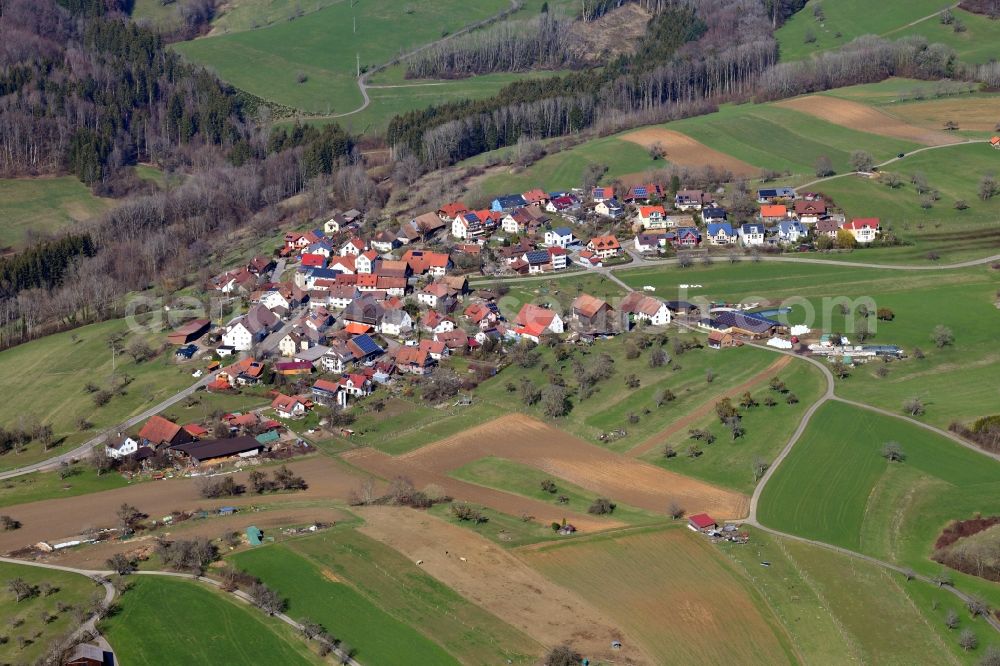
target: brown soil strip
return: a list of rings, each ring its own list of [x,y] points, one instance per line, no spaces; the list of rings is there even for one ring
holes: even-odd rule
[[[857,102],[823,95],[809,95],[779,102],[776,105],[811,115],[831,123],[859,131],[916,142],[927,145],[941,145],[961,142],[962,138],[946,132],[927,129],[909,124],[877,109]]]
[[[367,524],[359,531],[388,545],[414,561],[420,561],[422,569],[472,602],[486,609],[547,647],[567,642],[593,660],[621,664],[650,664],[654,662],[635,640],[626,638],[623,630],[578,595],[550,581],[512,554],[471,531],[428,515],[394,507],[361,507],[358,512]],[[620,652],[610,649],[612,640],[621,640],[625,646]]]
[[[790,356],[782,355],[768,367],[739,385],[706,401],[700,406],[641,443],[629,450],[627,454],[634,458],[639,458],[655,448],[664,444],[670,436],[688,428],[701,421],[713,412],[715,403],[727,397],[732,399],[768,380],[792,361]]]
[[[648,127],[621,135],[621,139],[649,148],[658,142],[666,152],[666,160],[671,163],[690,167],[713,166],[727,169],[736,175],[753,175],[759,173],[760,169],[727,154],[713,149],[680,132],[658,127]]]

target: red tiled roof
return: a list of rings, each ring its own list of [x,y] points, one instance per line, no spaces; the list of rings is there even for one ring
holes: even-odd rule
[[[716,525],[716,521],[707,514],[703,513],[699,514],[696,514],[689,517],[689,522],[696,527],[700,529],[704,529]]]
[[[159,444],[173,441],[182,427],[158,415],[154,415],[147,421],[139,432],[139,437],[155,444]]]

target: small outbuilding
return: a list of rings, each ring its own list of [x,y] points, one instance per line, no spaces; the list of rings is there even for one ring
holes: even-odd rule
[[[251,546],[258,546],[262,544],[263,540],[263,532],[255,526],[251,526],[246,529],[246,534],[248,542]]]
[[[703,531],[717,528],[717,522],[708,515],[709,514],[702,513],[689,516],[688,523],[689,528],[695,531]]]

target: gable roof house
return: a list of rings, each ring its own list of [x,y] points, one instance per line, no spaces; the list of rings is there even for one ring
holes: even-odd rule
[[[760,220],[765,223],[774,223],[785,220],[788,216],[788,211],[786,205],[774,204],[766,204],[761,206],[759,214]]]
[[[700,210],[705,206],[713,202],[711,195],[701,190],[679,190],[674,197],[674,205],[677,209],[685,211],[694,210]]]
[[[594,236],[588,243],[586,247],[603,260],[621,254],[621,247],[617,238],[613,235],[606,235],[602,236]]]
[[[825,201],[821,199],[815,199],[811,200],[796,200],[794,206],[794,215],[804,224],[814,224],[827,215],[827,205]]]
[[[702,221],[707,224],[712,223],[719,223],[727,221],[727,210],[716,205],[712,205],[701,210]]]
[[[641,292],[632,291],[619,304],[620,311],[631,316],[634,321],[644,320],[653,325],[664,326],[670,323],[672,316],[670,311],[665,303],[653,297],[646,295]]]
[[[680,227],[671,232],[668,232],[667,237],[675,248],[690,248],[697,247],[701,242],[701,233],[697,228],[691,227]]]
[[[857,218],[848,223],[844,224],[842,228],[850,232],[858,243],[865,244],[873,242],[876,238],[880,231],[879,222],[879,218]]]
[[[535,204],[543,205],[548,202],[549,196],[546,192],[540,189],[536,188],[523,193],[522,196],[528,205]]]
[[[492,302],[476,302],[469,305],[464,312],[465,317],[482,330],[486,330],[493,327],[496,323],[502,319],[498,306]]]
[[[179,425],[158,415],[154,415],[143,425],[138,434],[138,440],[141,445],[154,447],[164,446],[171,447],[192,441],[193,437]]]
[[[577,296],[572,303],[572,316],[583,332],[597,332],[604,333],[611,332],[614,328],[612,314],[614,310],[607,302],[599,298],[584,293]]]
[[[659,185],[652,183],[638,184],[629,188],[626,193],[623,200],[627,203],[647,203],[654,199],[661,199],[663,196],[663,190]]]
[[[761,204],[770,204],[780,200],[793,200],[796,198],[795,189],[787,187],[781,187],[777,188],[772,188],[758,189],[757,194],[757,201]]]
[[[710,243],[714,245],[728,245],[737,242],[737,235],[730,223],[726,222],[720,223],[709,223],[707,226],[707,235]]]
[[[228,438],[188,443],[174,447],[172,451],[188,456],[195,464],[213,460],[235,456],[242,457],[251,457],[268,448],[252,436],[241,436]]]
[[[530,303],[523,305],[515,319],[513,333],[518,336],[529,339],[538,343],[541,336],[547,333],[560,334],[564,332],[564,324],[562,319],[555,311]]]
[[[424,347],[401,345],[396,352],[395,362],[398,370],[402,372],[419,375],[423,375],[428,373],[434,364],[434,359],[431,358],[429,350]]]
[[[409,267],[413,275],[419,275],[428,274],[434,277],[443,277],[453,265],[449,255],[445,253],[416,250],[409,250],[403,255],[402,259]]]
[[[815,225],[814,230],[817,236],[823,235],[831,238],[835,238],[840,227],[840,225],[835,219],[825,218],[819,220]]]
[[[574,196],[570,194],[565,194],[551,198],[545,206],[545,210],[554,213],[558,213],[570,211],[579,208],[580,204],[579,200]]]
[[[615,199],[615,191],[614,187],[596,186],[591,189],[591,198],[595,203],[599,203]]]
[[[374,236],[370,242],[371,247],[381,253],[385,253],[390,252],[399,245],[397,235],[388,230],[379,230]]]
[[[290,396],[280,393],[272,400],[271,408],[275,410],[279,418],[289,419],[298,418],[304,415],[306,411],[306,402],[297,396]]]
[[[449,222],[459,215],[469,210],[467,206],[461,202],[458,201],[445,204],[440,207],[436,213],[440,220],[445,222]]]
[[[595,213],[604,217],[615,219],[619,219],[625,215],[625,209],[615,198],[598,201],[594,208]]]
[[[520,207],[526,206],[528,203],[521,194],[510,194],[497,197],[492,201],[490,210],[497,212],[509,212]]]
[[[641,224],[644,229],[649,230],[661,229],[665,228],[665,219],[666,214],[663,206],[655,205],[657,206],[638,206],[637,221]]]
[[[804,239],[808,236],[808,230],[798,221],[791,221],[787,220],[779,223],[777,234],[779,241],[787,243],[797,243]]]
[[[641,232],[637,234],[634,240],[635,250],[645,253],[650,252],[654,252],[661,248],[665,247],[667,243],[667,235],[665,231],[650,231],[646,232]]]
[[[406,244],[422,240],[428,240],[443,229],[450,225],[454,217],[444,221],[436,213],[429,212],[420,215],[402,224],[396,234],[399,244]]]
[[[571,229],[565,226],[550,230],[545,232],[544,238],[544,242],[547,246],[554,247],[560,247],[565,248],[575,242],[575,238]]]
[[[762,224],[754,223],[745,223],[738,229],[738,235],[741,242],[744,246],[755,246],[764,244],[765,229]]]
[[[387,311],[379,327],[379,332],[384,335],[389,335],[394,337],[398,337],[410,333],[413,325],[413,320],[409,313],[401,308],[395,308]]]

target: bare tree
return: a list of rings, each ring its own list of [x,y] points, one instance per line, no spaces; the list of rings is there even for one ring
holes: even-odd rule
[[[967,652],[976,649],[978,646],[978,638],[974,632],[971,629],[967,628],[960,633],[958,641],[960,647]]]
[[[931,337],[937,347],[942,348],[946,346],[950,346],[954,344],[954,335],[952,331],[949,327],[942,325],[938,325],[933,329]]]
[[[851,152],[850,159],[851,164],[855,171],[864,172],[870,171],[874,165],[874,158],[868,151],[862,150],[855,150]]]
[[[283,612],[287,606],[287,601],[279,594],[263,583],[259,582],[252,584],[248,592],[256,606],[269,615],[274,615]]]
[[[884,443],[881,452],[882,457],[886,458],[889,462],[901,462],[905,459],[905,455],[900,444],[894,441]]]
[[[36,595],[38,591],[37,587],[28,583],[21,578],[17,577],[8,581],[7,588],[15,597],[16,603]]]
[[[122,503],[116,511],[115,514],[118,520],[119,528],[123,535],[131,534],[144,516],[137,508],[127,503]]]
[[[918,416],[924,414],[925,408],[921,399],[917,397],[913,397],[903,402],[903,411],[911,416]]]

